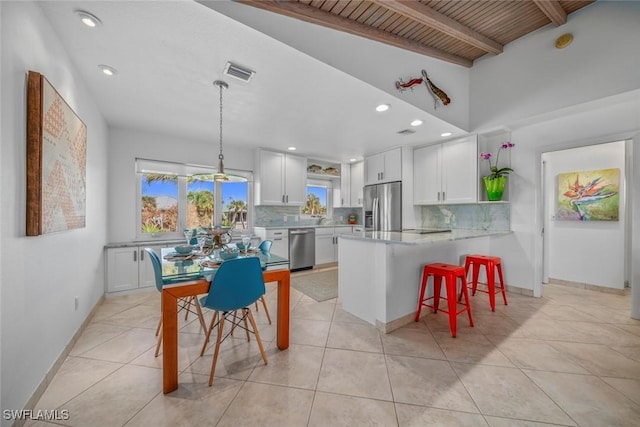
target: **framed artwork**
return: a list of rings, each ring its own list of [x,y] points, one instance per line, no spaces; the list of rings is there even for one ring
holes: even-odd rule
[[[86,205],[86,145],[87,131],[86,126],[42,74],[29,70],[27,78],[27,148],[26,235],[33,236],[85,227]]]
[[[558,206],[556,219],[560,220],[583,221],[619,221],[619,200],[620,168],[596,170],[562,173],[558,175]]]

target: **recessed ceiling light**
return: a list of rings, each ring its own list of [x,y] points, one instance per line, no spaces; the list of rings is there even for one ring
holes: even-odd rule
[[[411,126],[420,126],[423,122],[422,120],[416,119],[411,122]]]
[[[390,107],[388,104],[381,104],[376,107],[376,111],[381,112],[387,111]]]
[[[296,147],[292,146],[288,147],[288,150],[293,151],[297,150],[296,149]]]
[[[440,135],[443,137],[447,137],[452,135],[452,133],[450,132],[445,132]]]
[[[356,158],[352,158],[348,160],[350,161],[348,162],[354,162],[358,160]]]
[[[110,66],[101,64],[102,65],[98,65],[98,67],[103,73],[104,74],[108,76],[113,76],[117,74],[118,72],[115,68],[111,67]]]
[[[102,24],[101,20],[94,15],[86,11],[80,10],[76,10],[75,13],[80,19],[83,24],[89,27],[94,28],[98,26],[103,25]]]

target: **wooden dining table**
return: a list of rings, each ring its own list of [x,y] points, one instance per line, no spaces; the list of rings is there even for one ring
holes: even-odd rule
[[[216,273],[217,268],[201,267],[197,259],[189,263],[181,260],[167,259],[163,255],[163,278],[177,283],[165,285],[162,292],[163,376],[163,390],[164,394],[170,393],[178,388],[178,299],[209,293],[212,276]],[[263,275],[265,283],[272,282],[277,282],[277,346],[281,351],[289,348],[290,279],[290,273],[288,259],[278,256],[259,252],[250,254],[246,256],[257,256],[260,260],[263,267]]]

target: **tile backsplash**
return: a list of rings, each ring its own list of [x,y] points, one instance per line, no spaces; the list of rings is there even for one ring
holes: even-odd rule
[[[290,206],[255,206],[255,227],[262,227],[285,226],[303,226],[318,225],[321,217],[312,217],[308,215],[304,215],[300,213],[300,207]],[[323,222],[330,224],[348,224],[348,218],[350,213],[356,213],[356,224],[362,224],[362,209],[346,208],[334,208],[332,217]]]
[[[424,228],[489,230],[498,231],[510,231],[510,207],[509,203],[495,202],[490,203],[451,205],[442,205],[422,206],[421,216],[422,220],[421,227]],[[255,206],[255,226],[260,227],[287,226],[305,226],[318,225],[321,218],[300,214],[300,207],[290,206]],[[356,213],[356,224],[362,225],[362,208],[334,208],[332,217],[325,220],[324,224],[348,224],[348,218],[351,213]]]
[[[510,205],[506,203],[495,202],[493,203],[469,204],[453,205],[444,205],[422,206],[422,228],[442,228],[505,231],[510,230]]]

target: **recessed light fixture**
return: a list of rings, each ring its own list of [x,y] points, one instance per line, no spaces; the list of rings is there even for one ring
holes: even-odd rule
[[[387,111],[390,107],[388,104],[381,104],[376,107],[376,111],[381,112]]]
[[[348,160],[350,161],[348,162],[354,162],[358,160],[356,158],[352,158]]]
[[[83,24],[89,27],[94,28],[98,26],[102,25],[102,23],[100,19],[94,15],[86,11],[82,10],[76,10],[75,13],[80,19]]]
[[[297,150],[296,149],[296,147],[292,146],[288,147],[288,150],[293,151]]]
[[[102,72],[104,74],[108,76],[113,76],[119,73],[118,72],[115,68],[114,68],[107,65],[100,64],[102,65],[98,65],[98,67]]]
[[[452,135],[452,133],[450,132],[445,132],[441,134],[441,137],[447,137]]]
[[[423,122],[422,120],[416,119],[411,122],[411,126],[420,126]]]

